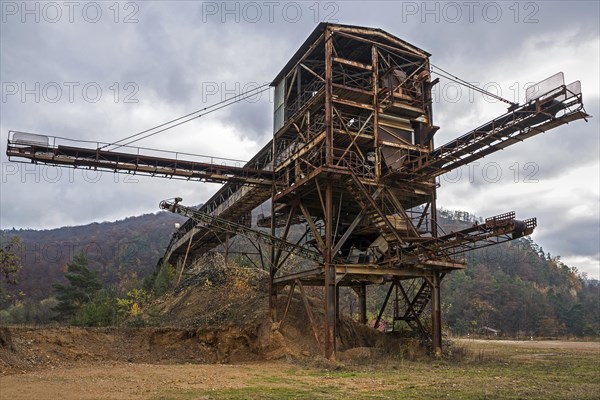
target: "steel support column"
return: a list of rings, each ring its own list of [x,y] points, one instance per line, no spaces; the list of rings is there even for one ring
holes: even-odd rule
[[[365,324],[367,323],[367,317],[366,296],[366,284],[363,282],[361,282],[358,292],[359,302],[359,307],[360,323]]]
[[[270,247],[269,260],[270,260],[269,265],[269,302],[271,317],[272,321],[277,321],[277,290],[273,282],[275,275],[277,271],[276,266],[276,249],[273,243]],[[270,231],[272,236],[275,236],[276,232],[275,203],[271,200],[271,210]],[[272,190],[272,199],[276,192],[275,185],[273,185]],[[274,153],[274,144],[273,146],[273,155]]]
[[[375,321],[374,328],[378,329],[380,322],[392,292],[396,284],[396,280],[395,280],[391,282],[391,283],[385,298]]]
[[[323,250],[325,273],[325,354],[326,358],[335,358],[336,336],[336,306],[337,302],[336,293],[337,295],[335,277],[336,279],[335,268],[332,258],[332,233],[333,224],[332,217],[333,213],[332,202],[332,187],[331,182],[326,182],[325,201],[326,205],[325,226],[326,230],[325,247]]]
[[[333,119],[333,97],[332,74],[332,62],[333,52],[332,33],[328,28],[325,31],[325,117],[326,139],[326,165],[331,166],[334,164],[333,159],[333,127],[332,123]]]
[[[381,171],[379,141],[379,98],[378,100],[379,92],[378,57],[378,53],[377,46],[373,45],[371,53],[372,61],[373,103],[374,112],[373,115],[374,132],[373,130],[374,140],[373,142],[375,155],[375,173],[378,180],[381,176]]]
[[[340,318],[340,314],[339,297],[340,288],[337,284],[335,287],[335,307],[336,315],[335,313],[336,323],[336,327],[338,323]]]
[[[440,276],[439,271],[433,271],[432,282],[432,332],[433,350],[436,357],[440,357],[442,354],[442,335],[441,312]]]
[[[335,358],[336,324],[336,297],[335,266],[332,259],[333,236],[333,224],[332,185],[329,179],[326,183],[324,215],[325,227],[325,243],[322,251],[324,260],[325,278],[325,325],[324,346],[326,358]],[[332,62],[333,52],[332,31],[327,27],[324,32],[325,62],[325,124],[326,138],[325,142],[326,150],[325,164],[328,166],[333,166],[333,97],[332,74]],[[318,183],[316,188],[319,190]]]

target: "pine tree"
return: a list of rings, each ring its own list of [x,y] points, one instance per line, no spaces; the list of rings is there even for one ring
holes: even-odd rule
[[[71,318],[86,304],[91,302],[94,298],[94,296],[102,287],[96,272],[88,269],[88,261],[83,252],[74,256],[64,277],[69,281],[69,285],[57,284],[53,285],[58,303],[52,310],[58,314],[57,318],[61,320],[67,320]]]
[[[165,263],[161,267],[155,279],[153,287],[155,296],[159,297],[164,294],[170,289],[172,282],[174,274],[169,265]]]
[[[108,290],[99,290],[94,296],[91,302],[85,304],[76,314],[71,320],[72,324],[83,326],[109,326],[113,324],[117,315],[116,297]]]

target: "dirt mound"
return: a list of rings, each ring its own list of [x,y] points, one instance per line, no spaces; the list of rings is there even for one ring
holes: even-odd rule
[[[120,361],[140,363],[185,362],[209,363],[226,362],[254,361],[268,358],[268,353],[261,346],[261,338],[256,333],[237,328],[187,330],[167,328],[120,328],[38,327],[2,327],[0,331],[0,373],[4,374],[39,368],[54,368],[79,362],[102,361]]]
[[[298,290],[294,294],[283,325],[272,322],[269,308],[268,293],[268,272],[253,268],[243,268],[231,263],[227,264],[219,254],[197,260],[192,266],[186,279],[170,293],[159,299],[154,305],[159,311],[160,326],[191,329],[237,329],[245,334],[251,346],[251,351],[264,358],[274,358],[286,356],[306,356],[322,354],[324,323],[323,303],[319,296],[323,290],[319,288],[305,288],[309,294],[308,299],[317,327],[318,343],[308,318],[307,312]],[[339,321],[337,346],[339,351],[360,347],[386,348],[391,351],[398,351],[401,341],[380,333],[369,327],[342,316]],[[278,312],[279,319],[284,313],[289,288],[279,293]],[[222,349],[226,350],[227,346],[223,344]]]
[[[151,308],[159,310],[160,325],[181,328],[216,328],[226,326],[244,327],[248,325],[260,325],[269,321],[268,298],[268,273],[256,268],[243,268],[231,263],[226,263],[220,255],[214,255],[209,257],[205,257],[193,264],[188,273],[188,277],[170,293],[157,300]]]
[[[309,302],[317,327],[317,339],[310,323],[304,303],[298,291],[294,292],[284,323],[271,321],[268,297],[268,273],[255,268],[245,268],[225,263],[222,257],[214,256],[197,261],[192,267],[187,278],[171,292],[156,300],[141,317],[142,321],[158,325],[158,327],[126,328],[91,328],[57,327],[32,328],[20,327],[0,328],[0,370],[4,373],[41,367],[49,367],[81,361],[122,361],[152,363],[165,362],[199,362],[203,363],[247,361],[316,356],[323,355],[324,314],[320,288],[306,288]],[[373,358],[373,348],[379,353],[400,353],[404,342],[342,316],[339,320],[337,346],[339,353],[344,360]],[[277,311],[279,318],[283,315],[288,292],[280,292]]]

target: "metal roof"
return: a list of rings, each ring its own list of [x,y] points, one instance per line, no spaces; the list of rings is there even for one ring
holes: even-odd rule
[[[270,86],[275,86],[278,81],[289,72],[290,69],[293,68],[310,47],[320,36],[325,30],[328,27],[338,28],[352,30],[356,30],[371,31],[367,33],[364,32],[356,34],[360,36],[372,35],[402,45],[406,50],[414,52],[416,56],[424,57],[425,58],[432,55],[428,52],[405,41],[381,29],[361,26],[328,23],[322,22],[317,25],[317,26],[287,63],[273,80]]]

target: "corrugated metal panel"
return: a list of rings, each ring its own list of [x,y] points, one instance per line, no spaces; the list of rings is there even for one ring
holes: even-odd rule
[[[285,79],[281,79],[275,87],[274,110],[274,132],[277,132],[284,124],[284,112],[285,106],[284,102],[285,98]]]

